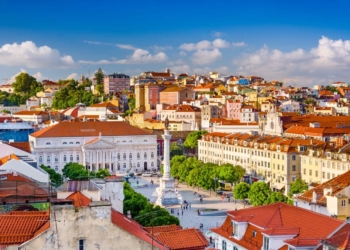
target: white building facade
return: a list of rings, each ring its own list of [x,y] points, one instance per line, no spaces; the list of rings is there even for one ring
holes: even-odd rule
[[[84,122],[62,122],[32,134],[28,137],[39,165],[43,164],[52,168],[61,173],[64,166],[70,162],[76,162],[85,166],[88,170],[97,171],[100,169],[106,169],[111,173],[123,173],[129,170],[139,172],[150,170],[157,167],[157,147],[156,136],[123,122],[100,122],[88,121]]]

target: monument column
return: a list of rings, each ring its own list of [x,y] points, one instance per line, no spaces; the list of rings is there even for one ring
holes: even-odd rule
[[[168,179],[171,177],[170,174],[170,140],[172,136],[170,135],[169,130],[166,129],[164,132],[164,136],[163,134],[162,136],[164,140],[164,172],[163,179]]]

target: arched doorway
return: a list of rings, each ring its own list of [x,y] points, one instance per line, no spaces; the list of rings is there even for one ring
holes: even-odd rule
[[[147,171],[147,162],[144,162],[144,170]]]

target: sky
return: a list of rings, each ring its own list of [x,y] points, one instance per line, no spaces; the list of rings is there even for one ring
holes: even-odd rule
[[[162,72],[168,67],[173,73],[206,74],[212,71],[217,71],[223,75],[258,75],[269,81],[278,80],[293,86],[312,86],[318,84],[326,85],[336,81],[350,82],[350,20],[349,16],[350,0],[266,1],[257,0],[241,1],[232,0],[212,1],[165,1],[151,0],[147,1],[85,0],[76,0],[46,1],[40,0],[24,1],[0,0],[0,83],[12,82],[20,72],[26,72],[40,80],[79,79],[81,75],[92,77],[99,67],[107,74],[120,73],[134,76],[146,71]]]

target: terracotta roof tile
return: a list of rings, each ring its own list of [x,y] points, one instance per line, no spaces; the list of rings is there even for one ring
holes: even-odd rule
[[[49,227],[47,223],[49,220],[49,211],[44,212],[34,211],[22,211],[18,212],[14,211],[0,216],[0,244],[6,244],[10,245],[15,244],[20,244],[30,239],[35,236],[36,232],[45,230]]]
[[[168,232],[172,231],[181,230],[182,228],[181,226],[177,225],[173,224],[175,225],[156,226],[152,227],[143,227],[143,229],[150,233],[153,231],[153,233]]]
[[[29,142],[4,142],[7,144],[18,149],[22,150],[26,152],[31,153],[30,145]]]
[[[208,246],[209,246],[209,243],[204,236],[199,230],[193,228],[189,228],[191,229],[178,230],[156,233],[153,234],[153,238],[160,243],[167,247],[171,250],[182,249],[203,249]]]
[[[115,136],[148,135],[150,134],[143,130],[128,124],[125,122],[118,122],[96,121],[91,121],[81,122],[79,121],[69,122],[60,122],[57,124],[41,130],[29,135],[37,138],[60,137],[80,137],[97,136],[101,133],[102,136]]]
[[[69,199],[73,200],[73,205],[76,207],[85,207],[90,205],[91,202],[92,201],[80,192],[78,191],[70,195],[65,199]]]

